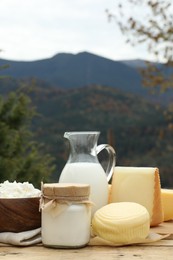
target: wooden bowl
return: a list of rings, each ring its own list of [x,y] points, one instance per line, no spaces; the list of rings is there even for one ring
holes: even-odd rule
[[[39,211],[39,199],[41,198],[35,197],[31,198],[0,198],[0,232],[19,232],[26,231],[34,229],[41,227],[41,214]]]

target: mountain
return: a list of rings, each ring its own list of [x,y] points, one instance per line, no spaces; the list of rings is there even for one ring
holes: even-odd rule
[[[167,104],[173,97],[172,91],[162,94],[162,96],[154,96],[149,93],[149,90],[142,85],[142,78],[139,70],[146,66],[145,60],[130,60],[116,61],[109,59],[87,52],[82,52],[77,54],[64,53],[60,53],[50,58],[41,60],[31,61],[15,61],[0,59],[0,66],[7,66],[5,70],[0,69],[0,76],[6,74],[14,79],[11,86],[8,80],[8,87],[14,89],[14,80],[24,80],[34,78],[39,86],[46,87],[46,88],[53,87],[65,89],[78,88],[85,86],[97,84],[103,86],[116,87],[125,92],[138,94],[144,96],[152,101]],[[168,68],[162,64],[155,64],[169,73],[173,73],[172,69],[168,72]],[[6,81],[3,85],[1,81],[1,90],[7,83]]]
[[[42,80],[49,84],[57,87],[66,88],[82,87],[87,85],[96,84],[120,88],[122,90],[128,91],[135,93],[145,93],[146,91],[141,85],[141,77],[137,69],[126,64],[120,61],[115,61],[105,58],[86,52],[76,54],[60,53],[49,59],[40,60],[34,61],[26,61],[28,62],[20,61],[0,60],[0,66],[9,65],[9,67],[5,70],[1,71],[2,76],[4,73],[17,79],[21,79],[34,77],[38,79]]]
[[[4,95],[9,91],[14,90],[22,83],[24,85],[34,85],[33,90],[30,95],[34,106],[39,114],[33,121],[31,126],[37,140],[41,142],[45,143],[44,151],[49,153],[56,158],[57,171],[53,177],[54,181],[58,179],[60,172],[66,161],[68,156],[68,151],[63,136],[64,131],[86,131],[99,130],[101,133],[99,143],[111,142],[116,150],[117,156],[117,164],[129,166],[151,166],[160,168],[163,184],[169,186],[173,185],[173,180],[170,174],[172,170],[172,153],[173,149],[172,140],[172,133],[165,121],[163,107],[157,108],[154,102],[150,101],[154,99],[142,85],[139,70],[144,65],[144,61],[114,61],[86,52],[75,54],[64,53],[58,54],[49,59],[28,62],[16,61],[0,60],[0,66],[8,64],[8,68],[0,71],[2,76],[5,74],[12,77],[1,78],[0,85],[0,93]],[[110,131],[112,137],[111,141],[108,138]]]
[[[138,59],[134,60],[126,60],[120,61],[125,64],[126,64],[126,65],[131,67],[134,68],[145,68],[146,66],[146,62],[143,60]]]

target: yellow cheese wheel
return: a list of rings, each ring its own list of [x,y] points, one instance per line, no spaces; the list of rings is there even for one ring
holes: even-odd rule
[[[161,195],[163,208],[164,216],[164,221],[168,221],[173,219],[173,190],[171,189],[161,189]]]
[[[150,215],[150,225],[155,226],[163,222],[163,212],[161,196],[161,189],[159,172],[158,168],[150,167],[126,167],[116,166],[114,172],[112,181],[112,185],[109,202],[135,202],[140,204],[144,206],[148,211]]]
[[[92,225],[93,233],[98,236],[108,241],[118,244],[127,244],[135,240],[136,241],[139,239],[145,239],[149,233],[150,225],[150,217],[148,212],[146,208],[139,204],[131,202],[121,202],[119,203],[110,203],[96,211],[92,220]]]

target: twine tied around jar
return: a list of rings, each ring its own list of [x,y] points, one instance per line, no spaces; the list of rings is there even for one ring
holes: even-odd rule
[[[56,188],[50,187],[52,188],[50,193],[53,193],[48,195],[44,193],[44,186],[42,183],[41,188],[42,193],[41,191],[40,205],[39,209],[40,211],[49,212],[53,218],[57,216],[67,209],[70,206],[74,204],[82,204],[86,205],[87,209],[88,209],[95,204],[88,199],[88,195],[84,194],[84,196],[78,196],[78,194],[77,192],[74,194],[72,190],[72,196],[62,196],[61,191],[59,195],[56,195],[58,187],[58,185],[56,185]],[[69,184],[68,189],[71,187],[73,189],[75,186],[71,184]],[[62,188],[62,185],[59,187]],[[64,187],[64,188],[65,189],[67,186]],[[83,195],[81,194],[79,194],[79,195]]]

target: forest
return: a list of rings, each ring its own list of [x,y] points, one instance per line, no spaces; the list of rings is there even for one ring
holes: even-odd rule
[[[116,151],[116,157],[117,165],[128,166],[137,166],[158,167],[160,170],[161,180],[164,187],[173,186],[173,179],[171,171],[173,171],[172,160],[173,142],[171,142],[172,138],[172,128],[170,122],[165,117],[165,107],[159,106],[137,95],[122,92],[118,89],[106,86],[95,85],[81,88],[75,88],[71,90],[53,89],[48,90],[41,88],[35,89],[31,96],[32,102],[38,114],[32,121],[32,129],[36,140],[44,144],[44,150],[55,158],[56,168],[51,177],[52,180],[58,180],[60,173],[68,158],[69,152],[68,142],[63,136],[65,131],[100,131],[99,143],[108,143],[112,145]]]

